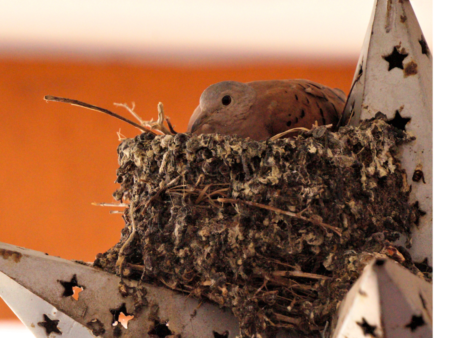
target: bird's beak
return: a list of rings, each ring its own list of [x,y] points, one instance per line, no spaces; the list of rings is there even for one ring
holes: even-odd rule
[[[194,123],[197,127],[195,128],[198,128],[199,124],[197,122],[199,119],[201,115],[202,111],[199,105],[194,111],[190,118],[188,125],[187,132],[193,132],[194,128]]]
[[[190,129],[191,134],[192,133],[195,133],[196,129],[197,131],[201,125],[203,125],[206,119],[206,117],[204,116],[197,118],[192,125]]]

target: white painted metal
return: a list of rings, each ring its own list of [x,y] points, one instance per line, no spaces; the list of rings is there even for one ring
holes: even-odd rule
[[[375,333],[378,338],[383,336],[380,313],[381,311],[379,302],[377,300],[381,297],[379,296],[378,281],[375,273],[373,270],[369,269],[361,276],[348,293],[343,303],[341,304],[339,312],[340,315],[337,329],[333,337],[337,338],[342,337],[355,338],[359,337],[363,338],[365,335],[357,323],[362,321],[363,316],[366,321],[372,325],[376,326]],[[362,296],[363,293],[367,296]]]
[[[36,338],[58,337],[57,333],[51,333],[48,337],[45,330],[37,324],[44,321],[43,314],[46,314],[52,320],[59,320],[57,327],[60,331],[64,333],[63,337],[93,338],[92,334],[88,329],[65,314],[59,311],[52,305],[36,295],[10,278],[6,275],[0,272],[0,295],[21,321],[33,334]]]
[[[411,190],[410,202],[419,201],[419,208],[427,213],[420,220],[419,227],[413,230],[412,256],[415,261],[422,261],[425,257],[432,265],[432,101],[432,55],[428,49],[420,27],[409,0],[376,0],[368,29],[356,70],[353,85],[344,112],[344,124],[357,125],[361,119],[372,119],[377,112],[382,112],[390,119],[394,119],[397,111],[402,118],[412,118],[405,126],[406,131],[417,137],[416,141],[400,147],[402,165],[406,169]],[[421,180],[416,182],[412,180],[415,170],[421,166],[426,184]],[[389,70],[390,66],[395,66],[395,62],[388,61],[391,56],[398,66]]]
[[[24,323],[38,337],[46,337],[44,328],[35,324],[44,321],[44,314],[52,320],[60,320],[58,326],[64,337],[93,337],[86,327],[90,321],[97,320],[104,325],[105,332],[102,337],[114,337],[111,309],[117,309],[125,303],[127,312],[134,313],[134,297],[122,297],[118,289],[120,277],[92,267],[4,243],[0,243],[0,294]],[[213,331],[220,332],[229,331],[231,337],[237,336],[239,332],[238,322],[229,310],[224,310],[213,304],[206,302],[199,306],[199,300],[164,288],[142,283],[147,292],[147,300],[159,308],[157,313],[161,321],[169,320],[169,328],[187,338],[195,338],[212,337]],[[121,328],[121,337],[147,337],[150,325],[150,320],[154,305],[145,308],[129,322],[127,329]],[[70,281],[74,274],[77,278],[77,282],[84,288],[77,301],[71,297],[63,297],[64,288],[59,281]],[[136,287],[139,282],[126,280],[127,286]],[[279,338],[288,337],[280,334]],[[87,331],[89,335],[83,335]]]
[[[385,259],[375,259],[366,266],[363,273],[348,293],[340,307],[332,338],[358,338],[371,337],[420,338],[432,337],[432,308],[433,304],[432,293],[432,286],[413,274],[393,260]]]

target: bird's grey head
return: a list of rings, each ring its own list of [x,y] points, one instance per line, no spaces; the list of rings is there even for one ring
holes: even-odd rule
[[[232,133],[234,127],[239,124],[241,120],[245,118],[256,99],[256,91],[251,87],[244,83],[233,81],[224,81],[209,86],[202,94],[200,98],[200,104],[195,110],[190,119],[188,126],[188,132],[199,134],[204,133],[211,133],[228,134]]]

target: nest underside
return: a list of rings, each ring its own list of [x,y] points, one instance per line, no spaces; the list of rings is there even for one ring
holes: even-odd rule
[[[187,134],[155,136],[148,133],[123,141],[118,148],[120,167],[117,172],[117,182],[122,184],[113,197],[130,204],[123,214],[125,223],[119,243],[96,259],[95,265],[111,272],[169,287],[229,308],[239,320],[242,337],[282,329],[300,330],[305,335],[316,336],[335,312],[343,298],[366,264],[374,257],[391,257],[421,277],[426,278],[415,266],[405,248],[392,244],[403,234],[409,244],[410,229],[418,224],[421,211],[417,204],[409,201],[410,188],[397,156],[397,146],[412,140],[412,136],[389,125],[381,118],[363,122],[359,127],[344,127],[334,134],[324,126],[301,132],[295,137],[262,142],[215,134],[195,136]]]

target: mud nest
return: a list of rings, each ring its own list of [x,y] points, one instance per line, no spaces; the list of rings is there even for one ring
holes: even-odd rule
[[[284,329],[296,330],[314,338],[331,318],[343,298],[366,264],[374,257],[391,257],[418,275],[425,277],[413,264],[407,250],[393,243],[403,235],[408,243],[411,226],[417,226],[421,213],[417,203],[410,203],[406,174],[396,156],[398,144],[413,140],[412,136],[387,124],[383,115],[365,122],[358,127],[345,127],[334,133],[323,126],[300,132],[296,137],[260,142],[231,136],[182,134],[157,136],[147,133],[123,141],[118,149],[120,167],[117,172],[117,181],[122,186],[113,194],[117,200],[130,203],[124,214],[125,225],[119,243],[96,259],[95,265],[113,273],[169,287],[229,308],[239,320],[242,337]]]

